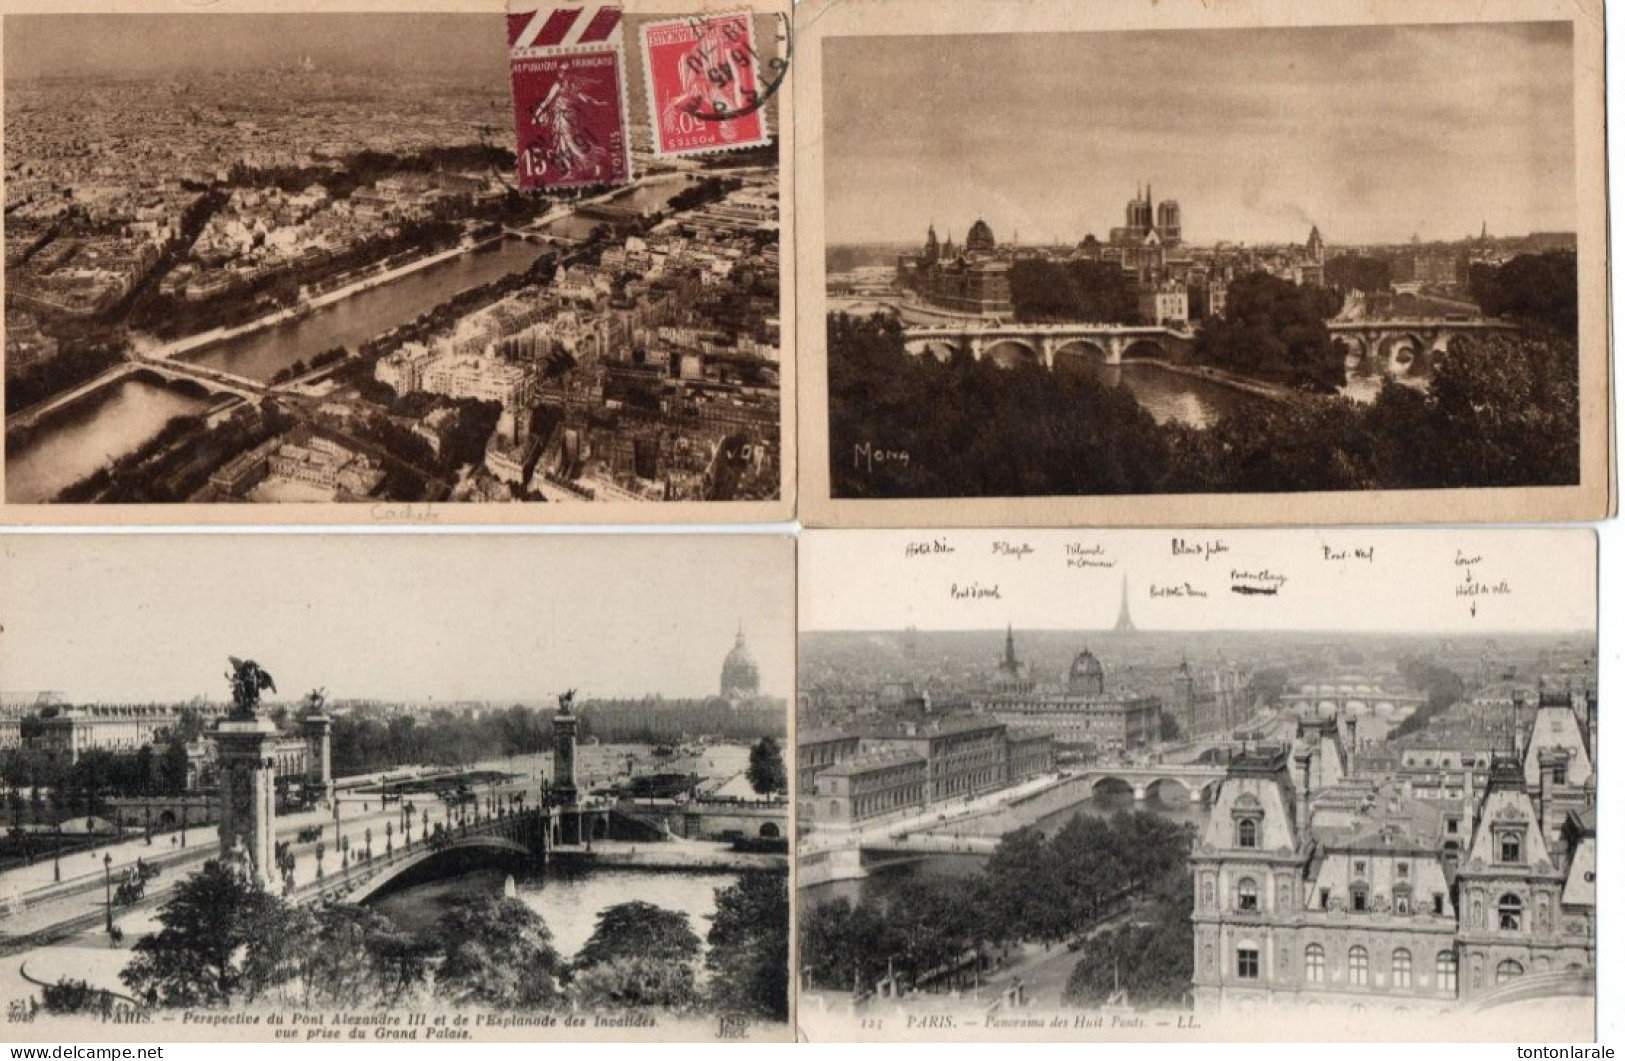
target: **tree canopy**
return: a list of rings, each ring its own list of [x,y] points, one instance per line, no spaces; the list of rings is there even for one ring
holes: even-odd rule
[[[871,989],[884,975],[895,975],[905,986],[958,966],[986,945],[1035,939],[1047,945],[1082,936],[1104,920],[1176,890],[1170,880],[1184,877],[1192,834],[1188,829],[1148,812],[1120,813],[1109,820],[1076,814],[1051,836],[1032,826],[1007,833],[978,873],[969,880],[922,875],[908,878],[882,897],[867,895],[856,905],[845,897],[800,909],[800,960],[815,985],[836,990]],[[1167,916],[1190,949],[1189,898]]]
[[[638,899],[609,907],[600,912],[593,934],[577,953],[573,964],[579,970],[597,964],[624,959],[644,959],[658,961],[691,962],[698,958],[702,943],[690,926],[688,915],[679,911],[668,910]]]
[[[1014,312],[1017,320],[1038,322],[1081,321],[1104,323],[1139,323],[1138,301],[1133,278],[1116,263],[1085,260],[1057,262],[1034,258],[1022,258],[1012,263],[1008,278]]]
[[[1556,251],[1539,254],[1519,255],[1499,266],[1482,263],[1471,265],[1469,272],[1469,289],[1486,314],[1493,316],[1510,316],[1534,323],[1571,338],[1577,338],[1578,316],[1577,258],[1573,251]]]
[[[134,958],[120,976],[136,997],[150,1005],[173,1007],[207,1007],[224,1005],[258,991],[267,951],[275,950],[286,936],[291,914],[286,906],[259,886],[217,860],[210,860],[195,874],[175,886],[172,896],[158,911],[159,931],[135,943]]]
[[[788,778],[782,752],[776,740],[770,736],[764,736],[751,747],[746,776],[753,790],[761,795],[788,792]]]
[[[861,319],[839,314],[829,318],[830,466],[833,495],[841,498],[998,497],[1496,487],[1574,484],[1579,476],[1578,354],[1574,342],[1548,334],[1458,336],[1437,362],[1426,388],[1388,380],[1371,403],[1305,394],[1296,401],[1244,400],[1206,429],[1155,421],[1130,392],[1090,373],[1062,373],[1023,363],[1005,369],[958,352],[946,361],[905,353],[900,323],[885,314]],[[1317,370],[1342,372],[1342,353],[1332,349],[1322,321],[1304,319],[1289,335]]]
[[[789,1015],[789,936],[790,914],[788,874],[777,871],[752,870],[741,874],[736,883],[716,891],[717,908],[707,938],[709,946],[705,962],[713,1006],[720,1011],[748,1014],[765,1020],[786,1021]]]
[[[541,917],[518,899],[497,895],[484,895],[457,900],[438,919],[437,932],[445,957],[435,976],[435,993],[456,1004],[521,1009],[552,1008],[564,1000],[557,982],[563,964],[552,942],[551,932]]]
[[[1332,340],[1324,322],[1338,311],[1341,301],[1335,292],[1324,288],[1302,286],[1257,271],[1237,279],[1229,286],[1223,317],[1207,316],[1198,329],[1195,348],[1197,360],[1222,368],[1332,394],[1343,385],[1345,377],[1343,349]]]

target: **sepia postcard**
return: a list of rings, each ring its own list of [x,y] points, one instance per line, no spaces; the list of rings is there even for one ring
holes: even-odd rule
[[[1582,1042],[1596,1039],[1598,947],[1598,675],[1596,535],[1588,529],[1338,529],[1332,530],[809,530],[800,542],[796,757],[798,1034],[813,1041],[1344,1040]]]
[[[790,794],[786,766],[794,654],[794,540],[780,535],[66,535],[0,534],[0,1036],[10,1042],[492,1043],[560,1040],[787,1041],[791,1038]]]
[[[1222,524],[1595,519],[1613,511],[1605,185],[1602,4],[1597,0],[1376,0],[1121,3],[811,0],[798,8],[797,186],[801,392],[801,519],[810,526]]]
[[[0,523],[472,523],[766,522],[790,518],[795,501],[789,0],[647,0],[581,5],[522,0],[466,0],[176,4],[170,0],[71,3],[0,0],[4,64],[4,444],[0,451]]]

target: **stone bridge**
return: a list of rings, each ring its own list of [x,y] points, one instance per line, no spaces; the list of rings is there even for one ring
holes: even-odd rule
[[[1202,802],[1208,795],[1211,788],[1226,776],[1227,768],[1224,764],[1162,764],[1099,765],[1090,767],[1077,774],[1091,789],[1097,790],[1103,785],[1115,782],[1132,789],[1136,801],[1144,800],[1155,787],[1171,785],[1181,789],[1192,803]]]
[[[1188,351],[1196,333],[1167,326],[1089,323],[1035,324],[968,321],[936,325],[914,325],[904,328],[905,350],[916,355],[932,355],[943,361],[963,350],[979,361],[986,355],[1005,368],[1024,361],[1051,369],[1073,357],[1111,365],[1138,358],[1169,360]],[[1378,366],[1394,377],[1430,376],[1438,357],[1447,351],[1451,342],[1462,335],[1516,333],[1517,327],[1507,322],[1479,319],[1418,318],[1375,321],[1329,321],[1326,326],[1333,339],[1345,348],[1349,366]]]
[[[1462,320],[1417,318],[1373,321],[1329,321],[1326,326],[1332,338],[1344,347],[1349,368],[1363,365],[1381,367],[1386,374],[1399,378],[1410,376],[1424,377],[1430,375],[1439,357],[1446,353],[1452,340],[1464,335],[1514,333],[1519,329],[1514,325],[1500,321],[1477,319]]]
[[[198,383],[212,391],[232,394],[250,401],[256,402],[275,389],[255,380],[188,362],[170,359],[136,357],[131,359],[136,371],[151,373],[173,381],[188,381]]]
[[[1146,357],[1168,360],[1184,350],[1192,341],[1194,333],[1163,326],[1141,326],[1097,323],[1029,324],[966,321],[962,323],[908,326],[904,330],[905,349],[912,354],[933,356],[945,361],[961,349],[979,361],[987,356],[1003,368],[1025,361],[1051,370],[1073,358],[1113,365],[1121,364],[1125,358]]]
[[[1393,691],[1374,684],[1338,684],[1305,685],[1296,690],[1282,693],[1278,699],[1278,704],[1302,717],[1332,717],[1344,714],[1362,715],[1407,716],[1427,702],[1427,696],[1418,693]]]
[[[408,872],[430,862],[464,853],[481,852],[545,862],[554,841],[555,828],[564,810],[532,808],[493,816],[448,829],[429,838],[400,843],[379,852],[375,846],[373,859],[354,859],[348,866],[325,873],[321,878],[295,890],[288,898],[300,903],[335,902],[363,902]]]

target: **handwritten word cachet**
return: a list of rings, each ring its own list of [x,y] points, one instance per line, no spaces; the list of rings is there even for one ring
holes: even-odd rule
[[[518,182],[521,190],[555,190],[627,184],[632,180],[632,169],[621,8],[612,6],[543,9],[508,13],[509,51],[515,113]]]
[[[735,12],[648,23],[640,27],[654,154],[660,158],[758,146],[771,142],[764,102],[779,82],[764,83],[752,19],[748,13]]]

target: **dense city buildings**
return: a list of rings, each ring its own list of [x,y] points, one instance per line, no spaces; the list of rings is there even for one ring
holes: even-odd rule
[[[278,59],[272,47],[260,65],[162,78],[12,79],[6,97],[8,481],[12,501],[681,501],[775,499],[781,486],[779,178],[772,152],[663,161],[646,154],[631,187],[527,196],[514,189],[511,134],[489,117],[511,102],[507,66],[383,78]]]
[[[1595,971],[1596,699],[1593,653],[1568,639],[1458,641],[1378,635],[1194,634],[1138,629],[1125,615],[1121,633],[1060,631],[825,633],[803,640],[797,781],[807,903],[816,908],[855,887],[864,907],[855,923],[878,914],[877,895],[925,898],[933,883],[958,886],[968,858],[1014,894],[995,893],[1006,917],[1044,901],[1006,876],[1061,836],[1105,838],[1108,823],[1156,820],[1190,833],[1175,845],[1169,871],[1190,887],[1179,905],[1134,904],[1151,934],[1170,933],[1190,971],[1180,984],[1142,970],[1123,974],[1126,1004],[1220,1016],[1268,1008],[1289,1015],[1311,1005],[1443,1015],[1473,1005],[1588,991]],[[1089,905],[1014,942],[1030,996],[1011,1002],[997,944],[974,967],[1015,1008],[1080,1005],[1052,966],[1116,983],[1104,961],[1128,962],[1111,915]],[[973,987],[970,949],[963,968],[910,968],[912,988],[873,987],[879,996],[896,989],[910,1012],[934,1012]],[[1070,848],[1052,888],[1091,857],[1131,859],[1126,851],[1083,856]],[[1161,969],[1163,943],[1133,935],[1128,950],[1154,949]],[[1039,940],[1081,940],[1060,956]],[[836,977],[825,984],[845,999],[852,986]],[[814,922],[843,916],[825,904]]]
[[[853,827],[869,821],[901,817],[1006,788],[1054,771],[1055,753],[1049,733],[1017,729],[984,717],[959,716],[918,723],[910,721],[870,726],[853,735],[814,732],[798,738],[798,779],[803,801],[802,820],[819,828]]]
[[[1027,682],[1027,688],[994,686],[994,691],[976,703],[979,708],[1005,724],[1034,728],[1050,734],[1062,750],[1090,755],[1117,755],[1142,749],[1159,739],[1163,706],[1158,698],[1122,689],[1108,691],[1104,669],[1098,658],[1085,646],[1075,657],[1063,684],[1047,689]]]
[[[962,248],[956,249],[951,236],[939,246],[935,225],[929,226],[924,248],[918,255],[901,257],[897,264],[897,283],[905,290],[914,292],[927,303],[963,313],[991,316],[1007,315],[1011,309],[1008,259],[998,254],[997,244],[987,223],[978,219],[971,227]]]
[[[1198,1008],[1314,1002],[1443,1009],[1478,1000],[1518,978],[1593,974],[1596,960],[1595,783],[1586,728],[1577,709],[1587,696],[1554,689],[1544,695],[1533,722],[1521,730],[1518,755],[1415,744],[1405,749],[1406,767],[1396,772],[1362,771],[1350,745],[1348,719],[1301,721],[1293,747],[1232,759],[1190,864],[1196,879],[1194,983]],[[1460,777],[1459,786],[1423,793],[1415,788],[1417,755],[1426,769]]]

